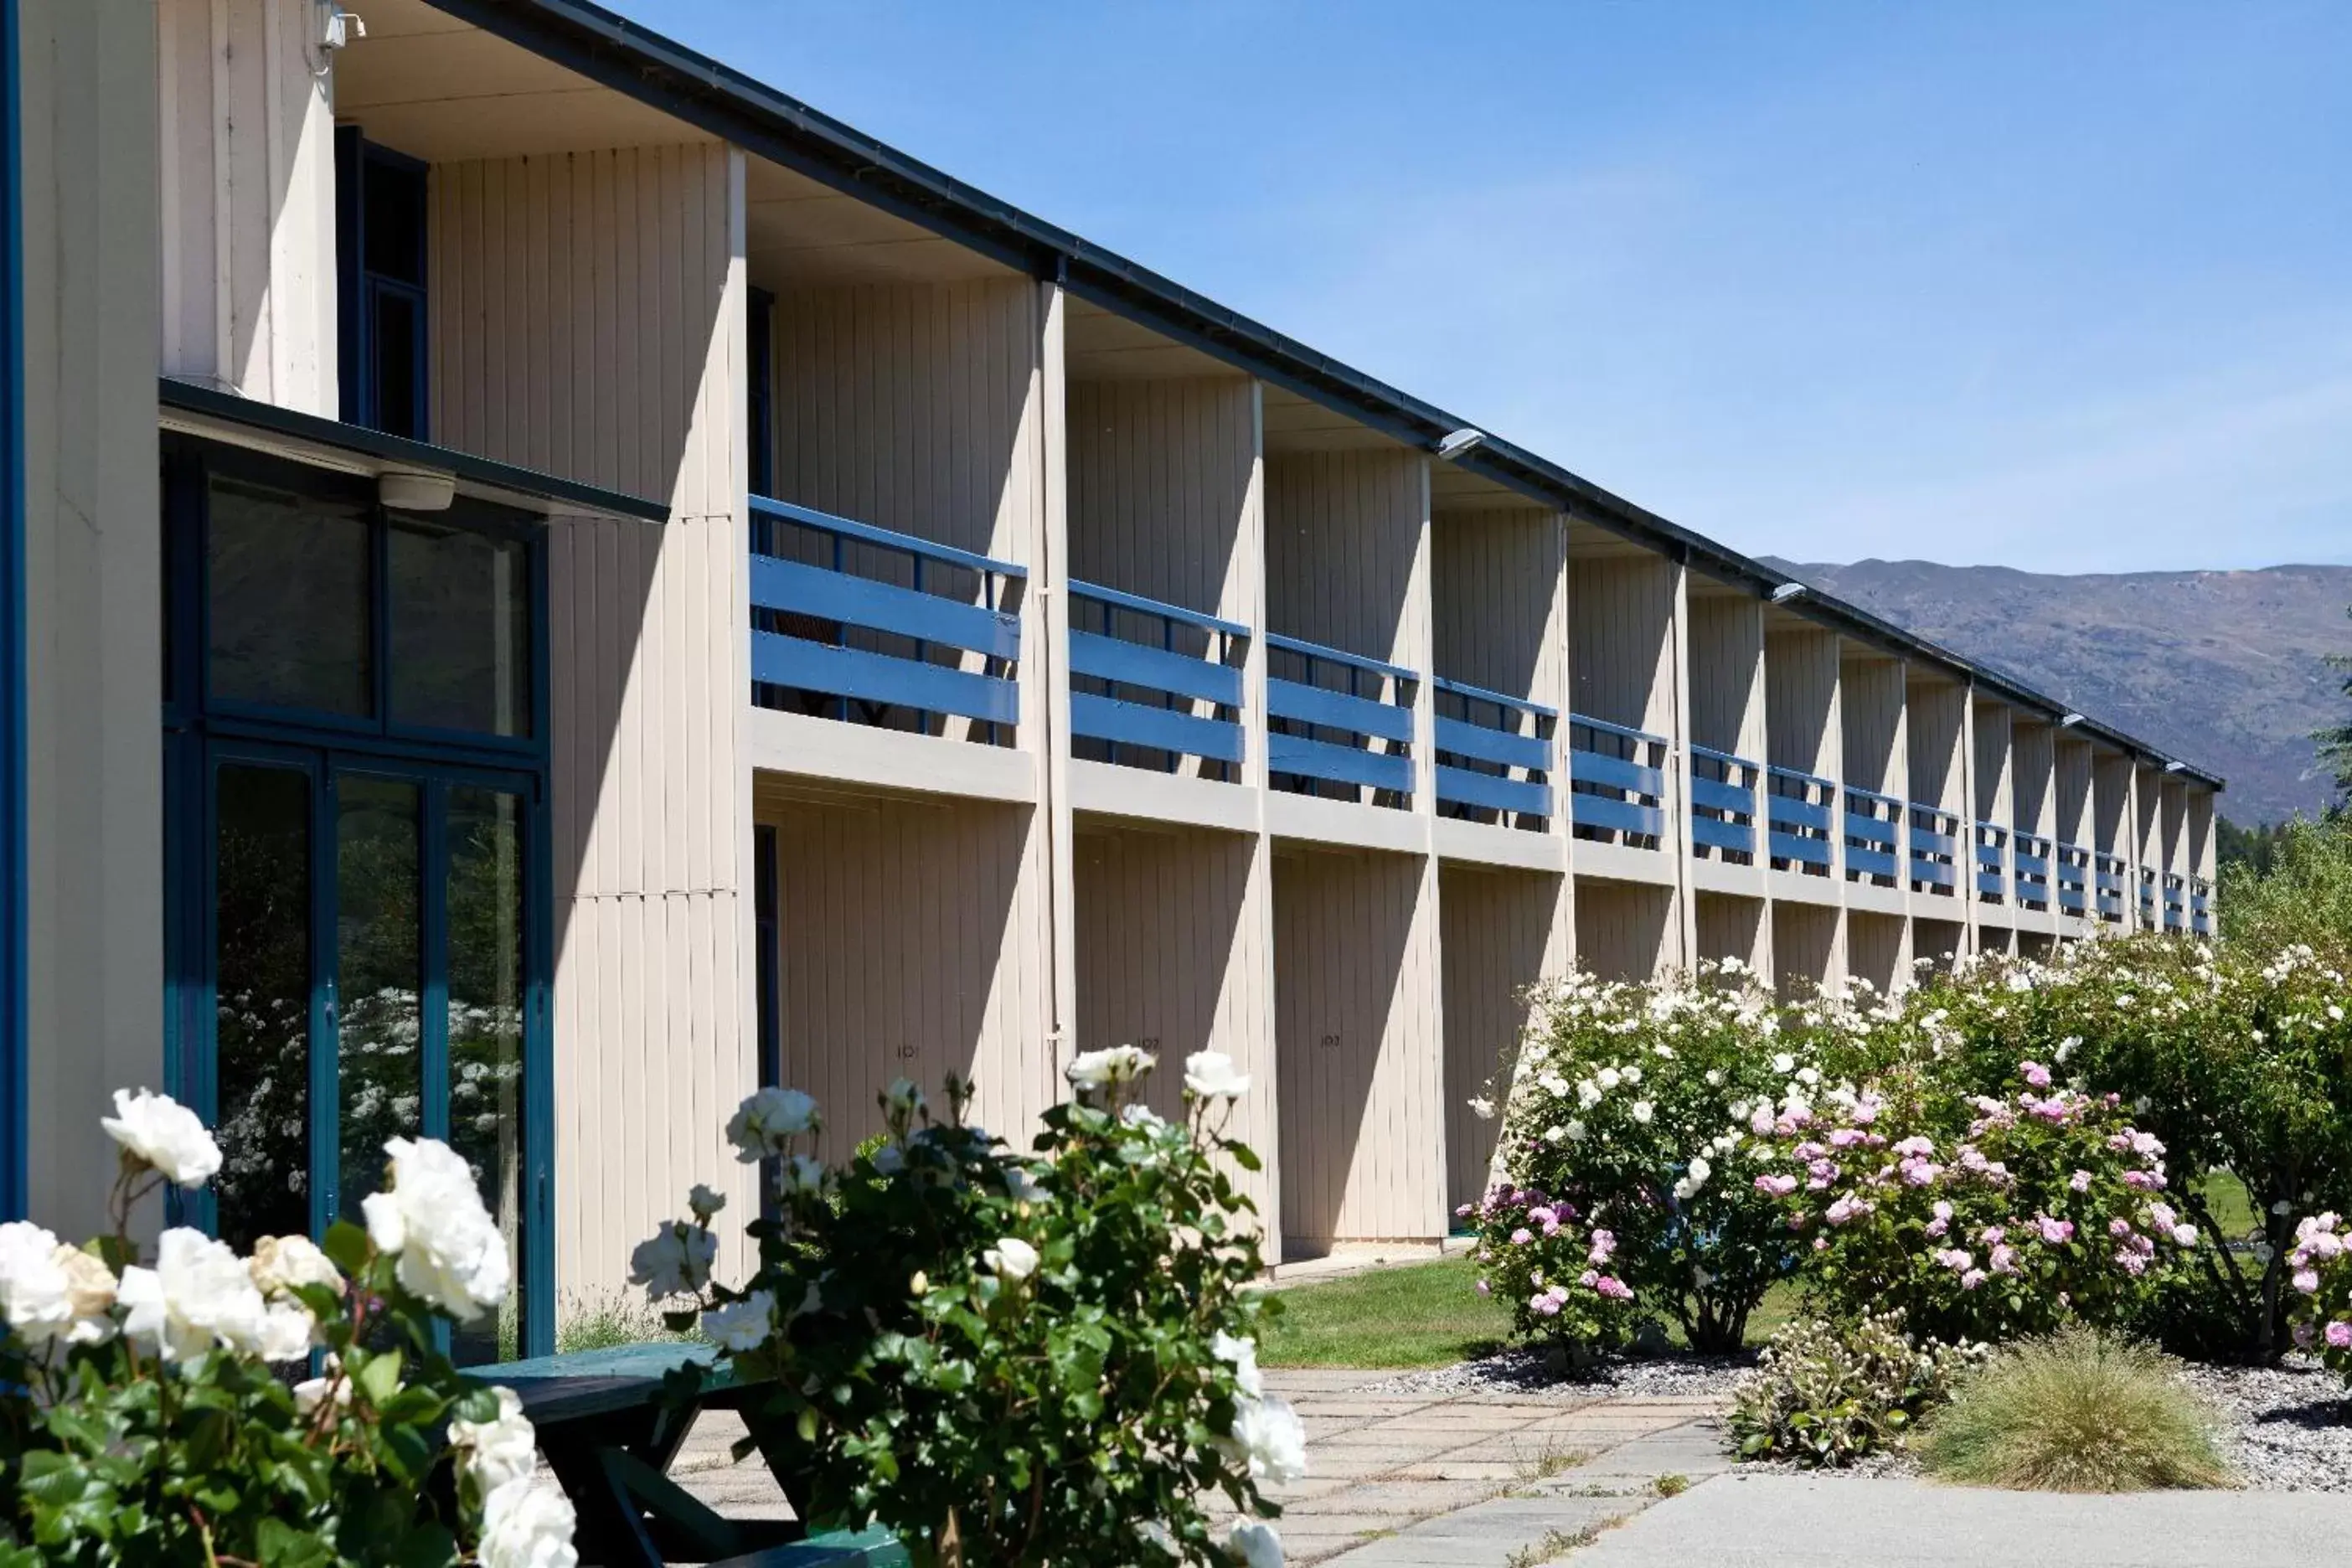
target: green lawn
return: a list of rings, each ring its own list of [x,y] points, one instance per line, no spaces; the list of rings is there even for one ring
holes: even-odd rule
[[[1448,1365],[1501,1349],[1508,1340],[1511,1316],[1509,1306],[1475,1292],[1476,1271],[1466,1257],[1381,1268],[1334,1280],[1282,1287],[1283,1314],[1260,1351],[1260,1361],[1269,1366],[1412,1369]],[[1794,1310],[1795,1294],[1784,1285],[1769,1293],[1748,1321],[1748,1342],[1758,1345]],[[1670,1325],[1668,1335],[1679,1346],[1681,1331]]]

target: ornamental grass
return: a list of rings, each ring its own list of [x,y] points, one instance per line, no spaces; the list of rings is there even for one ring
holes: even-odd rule
[[[2175,1373],[2179,1363],[2152,1346],[2074,1326],[2000,1350],[1959,1386],[1950,1403],[1931,1418],[1919,1445],[1927,1472],[1948,1482],[2019,1489],[2088,1493],[2224,1487],[2235,1480],[2214,1447],[2214,1414]]]

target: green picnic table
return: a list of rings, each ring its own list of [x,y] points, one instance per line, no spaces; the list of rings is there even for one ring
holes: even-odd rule
[[[583,1563],[611,1568],[661,1568],[672,1561],[721,1564],[728,1568],[906,1568],[910,1561],[903,1546],[885,1529],[812,1534],[797,1521],[736,1521],[721,1516],[666,1474],[699,1410],[740,1408],[757,1394],[757,1385],[739,1380],[708,1345],[665,1342],[541,1358],[478,1369],[483,1380],[513,1388],[538,1433],[539,1446],[579,1516],[575,1540]],[[698,1363],[705,1370],[692,1403],[681,1405],[663,1384],[669,1372]],[[777,1457],[762,1451],[772,1474],[798,1510],[794,1479]]]

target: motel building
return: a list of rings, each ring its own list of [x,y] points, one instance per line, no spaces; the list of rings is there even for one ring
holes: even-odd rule
[[[1523,1025],[1522,987],[1574,964],[1623,977],[1736,957],[1794,991],[2124,931],[2209,929],[2218,778],[1591,485],[1570,470],[900,153],[772,89],[579,1],[226,0],[0,0],[7,41],[6,722],[3,1201],[63,1229],[94,1226],[113,1161],[94,1126],[117,1085],[164,1088],[218,1126],[227,1168],[180,1216],[242,1242],[355,1212],[394,1133],[445,1136],[471,1160],[516,1251],[519,1310],[459,1347],[473,1361],[548,1351],[565,1304],[620,1285],[628,1251],[701,1180],[758,1205],[720,1131],[745,1092],[778,1081],[819,1096],[836,1157],[873,1125],[883,1084],[968,1075],[985,1125],[1022,1139],[1080,1048],[1229,1051],[1255,1079],[1237,1131],[1269,1158],[1255,1192],[1281,1256],[1440,1237],[1487,1172],[1493,1131],[1465,1108]]]

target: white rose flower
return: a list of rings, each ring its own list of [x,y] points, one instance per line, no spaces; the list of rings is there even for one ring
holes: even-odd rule
[[[1799,1070],[1795,1075],[1798,1081],[1810,1089],[1820,1084],[1822,1075],[1817,1068],[1808,1066]]]
[[[982,1260],[998,1278],[1009,1282],[1018,1282],[1030,1277],[1039,1266],[1040,1258],[1036,1249],[1026,1241],[1015,1237],[1005,1237],[982,1253]]]
[[[1643,1069],[1637,1065],[1628,1065],[1622,1072],[1622,1081],[1628,1085],[1638,1086],[1643,1080]]]
[[[63,1245],[52,1233],[28,1221],[0,1223],[0,1319],[28,1345],[37,1347],[61,1340],[69,1344],[97,1343],[111,1337],[115,1326],[108,1313],[114,1301],[116,1281],[98,1260]]]
[[[572,1542],[576,1524],[573,1508],[560,1489],[525,1479],[512,1481],[490,1493],[484,1505],[479,1556],[482,1568],[576,1568],[579,1555]]]
[[[1279,1398],[1248,1398],[1238,1402],[1230,1443],[1246,1461],[1249,1474],[1255,1479],[1286,1482],[1302,1478],[1307,1473],[1306,1437],[1303,1425],[1289,1405]]]
[[[821,1190],[825,1182],[826,1171],[821,1161],[806,1154],[795,1154],[781,1160],[778,1168],[778,1187],[784,1193],[812,1193]]]
[[[1587,1125],[1582,1120],[1572,1119],[1564,1126],[1565,1136],[1571,1142],[1582,1142],[1587,1135]]]
[[[383,1145],[390,1158],[389,1190],[366,1196],[362,1205],[370,1237],[381,1252],[398,1256],[397,1280],[405,1290],[459,1321],[470,1321],[504,1300],[511,1278],[506,1241],[483,1205],[471,1169],[464,1159],[439,1140],[393,1138]]]
[[[645,1286],[651,1300],[659,1300],[672,1296],[698,1294],[709,1280],[718,1245],[717,1237],[698,1226],[671,1220],[633,1250],[628,1282]]]
[[[1654,1109],[1652,1103],[1646,1100],[1635,1102],[1632,1108],[1632,1114],[1636,1122],[1644,1125],[1650,1124],[1654,1113]]]
[[[198,1188],[219,1170],[222,1161],[220,1148],[194,1113],[166,1096],[144,1090],[114,1090],[115,1117],[101,1119],[101,1127],[127,1153],[185,1189]]]
[[[1546,1129],[1542,1134],[1543,1140],[1547,1142],[1556,1144],[1562,1141],[1567,1135],[1565,1126],[1554,1125]]]
[[[1151,1069],[1157,1058],[1131,1044],[1080,1053],[1067,1067],[1065,1076],[1071,1084],[1081,1090],[1098,1089],[1136,1079]]]
[[[1468,1108],[1476,1118],[1483,1121],[1494,1119],[1496,1109],[1493,1100],[1486,1097],[1473,1097],[1467,1103]]]
[[[1720,1087],[1724,1079],[1724,1076],[1720,1069],[1708,1069],[1705,1075],[1705,1082],[1710,1087]]]
[[[1185,1066],[1185,1087],[1194,1096],[1203,1099],[1237,1099],[1248,1091],[1252,1082],[1252,1076],[1237,1071],[1233,1058],[1223,1052],[1202,1051],[1188,1056]]]
[[[883,1092],[883,1103],[886,1113],[895,1116],[902,1114],[911,1116],[922,1110],[928,1102],[921,1089],[910,1079],[902,1076],[895,1079]]]
[[[706,1310],[701,1319],[704,1333],[717,1345],[729,1352],[740,1353],[755,1350],[772,1336],[775,1302],[772,1292],[754,1289],[740,1301]]]
[[[479,1496],[485,1499],[515,1480],[527,1479],[534,1473],[537,1458],[535,1428],[522,1411],[521,1401],[513,1389],[500,1385],[491,1389],[499,1406],[497,1415],[488,1422],[450,1421],[446,1436],[461,1472],[476,1480]]]
[[[298,1301],[289,1299],[269,1304],[266,1310],[259,1352],[262,1360],[274,1363],[285,1363],[306,1359],[316,1339],[317,1322],[311,1313]]]
[[[1031,1204],[1045,1201],[1050,1195],[1050,1191],[1043,1180],[1024,1164],[1010,1163],[1003,1167],[1008,1194],[1017,1203]]]
[[[1565,1079],[1556,1072],[1547,1072],[1538,1076],[1537,1084],[1547,1092],[1557,1097],[1564,1097],[1570,1090],[1570,1086]]]
[[[711,1219],[726,1206],[727,1196],[702,1184],[696,1184],[690,1190],[688,1196],[688,1206],[698,1224],[707,1226]]]
[[[342,1374],[340,1360],[331,1353],[324,1358],[324,1370],[321,1375],[296,1384],[291,1390],[298,1414],[306,1418],[311,1416],[331,1395],[339,1409],[349,1406],[352,1395],[352,1384]]]
[[[127,1311],[122,1331],[130,1341],[168,1360],[191,1359],[222,1346],[254,1355],[261,1351],[267,1332],[267,1308],[245,1265],[227,1246],[189,1227],[173,1227],[162,1233],[155,1268],[131,1267],[124,1270],[116,1297]]]
[[[1687,1175],[1695,1189],[1703,1184],[1712,1176],[1711,1163],[1703,1156],[1694,1155],[1687,1163]]]
[[[1771,1068],[1776,1075],[1785,1077],[1792,1073],[1796,1067],[1795,1059],[1791,1054],[1784,1052],[1776,1054],[1771,1060]]]
[[[1274,1528],[1262,1521],[1237,1519],[1231,1527],[1226,1544],[1226,1551],[1246,1568],[1283,1568],[1285,1558],[1279,1536]]]
[[[1577,1086],[1580,1108],[1589,1110],[1598,1105],[1603,1097],[1603,1091],[1594,1079],[1586,1079]]]
[[[265,1237],[257,1241],[247,1265],[251,1279],[267,1298],[303,1287],[324,1286],[341,1296],[346,1282],[331,1259],[307,1236]]]
[[[1166,1126],[1166,1121],[1144,1104],[1137,1103],[1125,1106],[1120,1114],[1120,1121],[1125,1126],[1156,1131]]]
[[[1216,1358],[1234,1366],[1236,1387],[1246,1396],[1255,1398],[1263,1395],[1263,1378],[1257,1364],[1255,1339],[1248,1337],[1234,1337],[1219,1329],[1213,1337],[1211,1351]]]
[[[1612,1090],[1623,1080],[1619,1071],[1613,1068],[1603,1068],[1596,1076],[1596,1080],[1600,1089],[1604,1091]]]
[[[896,1175],[905,1168],[905,1152],[894,1142],[877,1149],[871,1157],[871,1164],[877,1173],[886,1176]]]
[[[815,1131],[822,1125],[815,1100],[803,1091],[769,1086],[744,1099],[728,1123],[725,1134],[738,1151],[739,1163],[749,1163],[784,1153],[792,1138]]]

